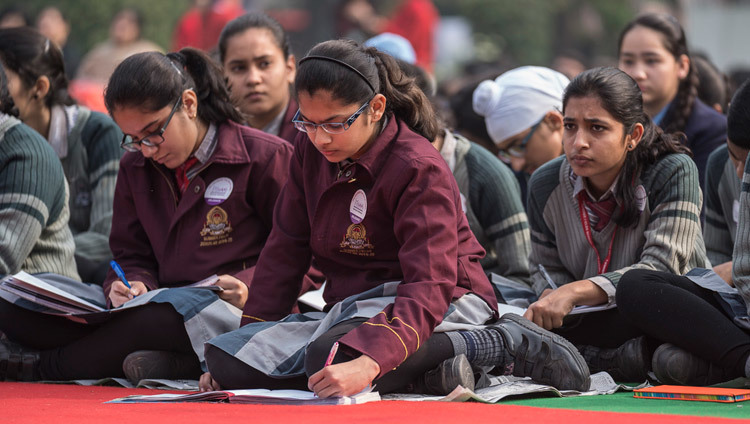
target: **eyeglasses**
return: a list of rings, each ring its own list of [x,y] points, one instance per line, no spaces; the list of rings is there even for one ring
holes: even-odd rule
[[[157,131],[144,137],[139,140],[134,140],[133,137],[127,134],[124,135],[120,145],[121,148],[129,152],[137,152],[141,151],[143,145],[150,147],[156,147],[163,143],[164,141],[163,133],[166,131],[167,127],[178,108],[181,103],[182,97],[181,95],[175,103],[163,126]]]
[[[544,118],[543,118],[531,127],[529,133],[522,139],[518,142],[513,142],[512,145],[504,149],[499,150],[498,156],[501,160],[507,164],[511,163],[512,158],[520,158],[524,157],[526,150],[526,146],[533,135],[542,122]]]
[[[318,127],[322,128],[325,131],[330,134],[337,134],[345,132],[365,110],[372,99],[370,99],[364,104],[352,115],[344,122],[328,123],[316,124],[311,122],[300,120],[300,113],[299,109],[294,116],[292,121],[296,129],[302,132],[311,133],[315,133]]]

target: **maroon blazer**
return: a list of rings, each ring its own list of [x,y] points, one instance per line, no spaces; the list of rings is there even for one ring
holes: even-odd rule
[[[387,125],[368,151],[358,160],[339,172],[338,164],[330,163],[300,133],[290,167],[290,179],[282,191],[274,212],[274,227],[258,263],[245,311],[244,323],[254,320],[278,320],[291,310],[300,289],[308,260],[312,256],[327,280],[324,298],[329,305],[389,281],[401,281],[395,301],[380,313],[343,337],[340,342],[345,349],[366,354],[379,363],[382,375],[396,367],[419,348],[441,321],[451,301],[469,292],[476,293],[496,312],[497,300],[479,261],[485,252],[471,232],[461,206],[460,195],[454,178],[445,161],[428,141],[391,116]],[[367,205],[366,213],[351,213],[354,197]]]
[[[212,156],[192,180],[184,194],[179,199],[173,171],[137,153],[127,153],[122,157],[115,191],[110,247],[114,256],[125,272],[127,279],[143,281],[150,290],[189,284],[215,274],[230,274],[249,285],[258,259],[272,228],[274,206],[282,187],[287,181],[289,163],[293,150],[290,144],[279,138],[229,121],[219,126],[217,146]],[[108,297],[112,281],[119,279],[111,270],[104,284],[104,292]],[[301,289],[305,291],[320,284],[305,277]]]
[[[294,145],[295,139],[300,132],[296,129],[292,123],[292,119],[296,113],[298,109],[298,104],[294,98],[290,96],[290,100],[288,105],[283,119],[281,123],[278,136],[283,139]]]

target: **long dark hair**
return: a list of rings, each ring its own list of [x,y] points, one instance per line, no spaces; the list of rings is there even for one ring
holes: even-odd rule
[[[284,60],[288,59],[291,53],[289,39],[287,34],[278,22],[264,13],[256,12],[252,12],[236,18],[229,22],[223,29],[219,38],[218,46],[221,62],[224,62],[228,41],[232,37],[247,30],[252,28],[267,29],[270,33],[283,54]]]
[[[0,29],[0,57],[6,68],[17,74],[21,80],[24,87],[28,89],[34,86],[40,77],[46,76],[50,83],[50,88],[44,99],[45,104],[49,109],[54,105],[72,105],[76,103],[70,96],[68,90],[68,82],[65,72],[62,52],[58,46],[33,28],[27,27]]]
[[[312,94],[319,90],[329,90],[334,98],[346,104],[362,104],[379,92],[387,99],[386,113],[392,113],[419,134],[431,141],[435,139],[440,128],[433,108],[429,100],[412,78],[406,76],[401,70],[396,60],[389,55],[374,48],[369,48],[350,40],[330,40],[318,44],[309,51],[307,56],[318,56],[335,60],[315,59],[301,60],[295,81],[295,92],[305,91]]]
[[[110,78],[105,94],[105,104],[111,115],[115,107],[134,106],[154,111],[161,109],[172,103],[184,90],[193,88],[198,98],[198,118],[207,123],[222,123],[228,120],[240,123],[244,121],[240,113],[231,102],[222,72],[218,65],[204,53],[194,48],[185,48],[177,52],[170,53],[166,55],[156,52],[146,52],[133,55],[124,60],[115,70]]]
[[[0,113],[17,117],[18,115],[18,111],[11,96],[9,92],[8,86],[8,82],[7,77],[1,62],[0,63]]]
[[[654,163],[667,154],[676,153],[690,154],[690,150],[679,142],[677,137],[662,131],[643,110],[642,94],[636,82],[626,73],[616,68],[607,67],[588,70],[580,74],[567,86],[563,99],[563,115],[568,102],[571,98],[594,97],[598,99],[604,109],[623,125],[624,131],[623,137],[632,132],[639,122],[645,130],[639,143],[633,150],[627,152],[625,162],[616,182],[615,197],[623,207],[622,213],[614,218],[616,223],[622,227],[629,227],[637,224],[640,213],[635,200],[635,182],[645,168]]]
[[[639,26],[651,29],[662,34],[663,47],[673,55],[677,61],[683,55],[690,56],[684,31],[677,19],[670,15],[654,13],[650,13],[639,16],[625,26],[620,35],[618,43],[618,58],[621,52],[624,36],[632,29]],[[694,65],[691,60],[687,77],[680,82],[677,94],[674,100],[674,106],[669,109],[662,122],[666,124],[664,131],[671,132],[684,131],[688,119],[691,113],[698,91],[698,76]]]

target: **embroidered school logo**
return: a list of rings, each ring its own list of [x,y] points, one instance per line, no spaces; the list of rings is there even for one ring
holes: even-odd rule
[[[204,240],[200,243],[200,247],[209,246],[213,246],[232,242],[232,239],[229,235],[233,230],[229,221],[228,216],[225,210],[218,206],[211,208],[206,217],[206,222],[200,233]]]
[[[340,252],[369,257],[374,256],[374,246],[369,241],[366,236],[366,229],[364,225],[360,223],[353,223],[348,227],[345,235],[340,245]]]

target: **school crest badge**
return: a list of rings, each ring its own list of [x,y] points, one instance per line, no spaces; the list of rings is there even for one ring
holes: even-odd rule
[[[374,247],[366,236],[366,229],[364,225],[360,223],[353,223],[348,227],[345,235],[340,245],[340,252],[369,257],[374,256]]]
[[[232,242],[232,237],[228,236],[233,230],[227,214],[225,210],[218,206],[211,208],[206,216],[206,222],[200,233],[203,239],[199,247],[209,246],[213,246]]]

